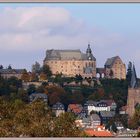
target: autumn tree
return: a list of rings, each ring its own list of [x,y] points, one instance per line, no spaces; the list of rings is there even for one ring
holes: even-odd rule
[[[135,112],[133,116],[129,121],[128,124],[129,128],[134,129],[138,129],[136,128],[140,127],[140,109],[138,108],[139,109],[135,109]]]
[[[45,93],[47,93],[49,100],[49,104],[52,105],[60,101],[61,102],[63,103],[62,100],[65,94],[66,94],[64,89],[63,88],[58,86],[50,85],[51,86],[46,86],[45,89]]]
[[[33,82],[37,82],[38,81],[38,77],[36,73],[32,72],[30,76],[30,81]]]
[[[26,72],[28,71],[24,69],[24,70],[21,77],[22,81],[27,82],[29,82],[30,78],[30,76],[28,72]]]
[[[77,126],[76,126],[75,122],[75,118],[73,114],[71,113],[67,113],[69,112],[62,114],[54,121],[54,123],[53,136],[56,137],[76,137],[80,136],[81,132]]]
[[[47,75],[43,72],[41,72],[40,76],[39,80],[40,78],[40,82],[41,81],[47,80]]]

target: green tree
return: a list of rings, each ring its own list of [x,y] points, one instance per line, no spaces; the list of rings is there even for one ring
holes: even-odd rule
[[[34,62],[36,63],[32,65],[32,72],[35,73],[39,73],[41,68],[40,69],[40,64],[38,62]]]
[[[9,65],[7,69],[12,69],[11,65]]]
[[[27,90],[28,94],[29,95],[36,92],[36,88],[34,84],[30,84]]]
[[[52,71],[51,71],[49,66],[47,65],[43,65],[42,69],[41,67],[41,72],[42,72],[48,76],[46,77],[51,77],[52,75]]]
[[[3,69],[3,65],[0,65],[0,69]]]

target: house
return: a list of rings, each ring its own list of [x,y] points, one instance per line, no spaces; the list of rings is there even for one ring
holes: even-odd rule
[[[59,102],[58,102],[52,106],[52,112],[54,112],[56,116],[56,117],[60,116],[60,114],[65,112],[65,109],[63,104]]]
[[[99,116],[100,114],[102,124],[105,124],[111,119],[115,116],[115,111],[100,111]]]
[[[31,103],[37,100],[37,99],[41,99],[42,100],[46,103],[48,102],[48,96],[46,94],[42,93],[32,93],[29,97],[29,99]]]
[[[137,137],[138,131],[138,130],[125,129],[121,129],[120,132],[119,130],[116,136],[117,137],[125,137],[123,138],[130,137]]]
[[[83,128],[95,128],[101,124],[101,120],[98,114],[91,114],[90,116],[82,118],[77,118],[76,123],[77,121],[78,126],[82,127]]]
[[[81,112],[78,114],[78,118],[82,118],[80,119],[87,117],[87,114],[85,108],[83,108]]]
[[[4,78],[8,78],[6,79],[13,77],[17,77],[15,78],[21,79],[22,74],[24,70],[25,69],[0,69],[0,75]]]
[[[97,112],[104,111],[110,111],[110,106],[108,106],[108,105],[105,101],[101,101],[97,102],[92,100],[88,100],[84,105],[86,109],[88,115],[90,115],[90,112],[93,111]]]
[[[115,125],[117,129],[118,131],[119,129],[119,131],[124,129],[124,128],[123,124],[119,121],[117,121],[116,123],[115,121]]]
[[[93,129],[94,128],[89,128],[85,129],[85,132],[88,136],[93,137],[114,137],[114,136],[110,131],[106,130],[104,126],[99,126],[97,127]]]
[[[109,110],[112,111],[116,111],[117,105],[114,100],[102,100],[99,102],[105,102],[107,105]]]
[[[98,114],[91,114],[90,117],[91,122],[91,126],[94,127],[101,125],[101,120]]]
[[[126,110],[127,112],[127,104],[126,106],[122,106],[119,110],[119,114],[123,115],[127,114]]]
[[[76,115],[80,114],[83,109],[82,105],[80,104],[69,104],[68,107],[67,111],[70,112],[72,112]]]

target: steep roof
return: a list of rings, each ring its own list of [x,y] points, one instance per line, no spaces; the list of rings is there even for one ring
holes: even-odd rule
[[[83,108],[81,104],[69,104],[68,108],[73,112],[76,113],[76,114],[81,112]]]
[[[105,67],[110,67],[114,64],[115,60],[119,58],[120,60],[120,57],[119,56],[115,56],[115,57],[110,58],[109,57],[105,63]]]
[[[46,101],[48,100],[48,96],[46,94],[42,93],[34,93],[29,96],[31,102],[32,102],[38,99],[44,99],[42,100]]]
[[[89,59],[86,53],[83,53],[79,50],[81,49],[71,50],[58,50],[50,49],[52,50],[47,50],[46,52],[46,56],[45,60],[74,60],[72,59],[77,60],[89,60]],[[92,55],[91,61],[92,60],[96,61],[96,58]]]

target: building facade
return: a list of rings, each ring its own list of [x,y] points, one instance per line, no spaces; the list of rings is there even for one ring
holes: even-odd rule
[[[86,53],[83,53],[79,50],[47,50],[46,52],[46,56],[44,60],[44,65],[48,65],[49,66],[51,70],[54,75],[57,74],[61,73],[65,76],[72,77],[79,74],[84,78],[92,77],[96,77],[96,58],[93,56],[92,51],[89,44],[88,45],[88,49],[87,47]]]
[[[24,70],[25,69],[0,69],[0,75],[4,78],[8,78],[6,79],[13,77],[17,77],[15,78],[21,79],[22,74]]]
[[[113,78],[122,79],[126,79],[126,66],[125,65],[119,56],[114,56],[116,57],[108,58],[105,64],[105,77],[108,78]]]

